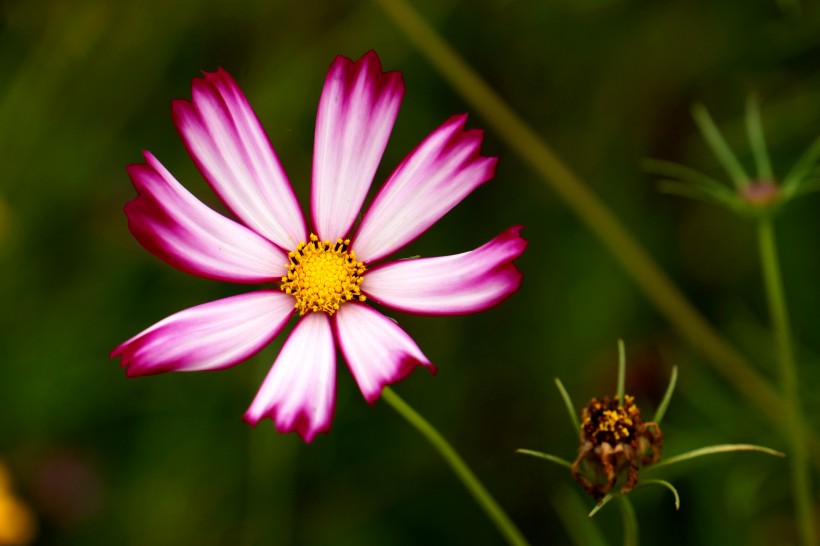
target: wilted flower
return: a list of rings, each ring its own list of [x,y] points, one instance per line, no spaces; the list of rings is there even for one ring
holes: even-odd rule
[[[555,383],[562,397],[572,422],[579,435],[579,445],[577,457],[572,463],[558,456],[534,450],[520,449],[516,452],[548,460],[569,469],[574,479],[582,485],[598,503],[590,513],[590,517],[617,495],[626,503],[625,494],[631,492],[639,483],[639,471],[648,471],[705,455],[738,451],[758,451],[781,457],[783,453],[764,447],[748,444],[726,444],[704,447],[661,460],[663,437],[660,426],[675,388],[677,379],[677,368],[673,368],[668,388],[656,411],[652,421],[644,421],[633,397],[624,393],[625,379],[625,351],[623,342],[619,340],[619,364],[617,394],[613,397],[594,398],[582,409],[579,420],[574,404],[560,380],[556,378]],[[677,491],[669,481],[656,479],[641,480],[640,485],[654,485],[666,488],[674,495],[676,509],[680,503]]]
[[[659,426],[653,422],[644,422],[632,396],[625,394],[623,403],[616,397],[593,398],[581,411],[580,445],[578,454],[572,465],[572,474],[575,480],[582,484],[593,497],[601,499],[614,488],[619,478],[625,473],[620,493],[626,493],[632,490],[637,483],[639,468],[659,461],[662,444],[662,434]],[[581,469],[581,462],[587,462],[585,466],[593,472],[593,477],[587,477]]]
[[[435,370],[408,333],[364,301],[371,300],[390,308],[421,315],[457,315],[488,309],[517,290],[522,276],[512,263],[527,245],[519,235],[520,226],[512,227],[473,251],[451,256],[380,263],[383,259],[414,240],[494,173],[496,159],[479,155],[483,132],[464,129],[466,115],[453,116],[431,134],[402,161],[376,195],[357,227],[353,229],[390,135],[405,88],[399,72],[383,73],[377,56],[372,50],[356,62],[337,56],[327,75],[317,114],[310,209],[312,227],[309,231],[291,186],[253,110],[234,80],[222,69],[193,81],[193,100],[173,102],[173,120],[200,172],[239,221],[235,222],[210,209],[183,188],[148,151],[144,163],[128,169],[139,196],[125,206],[130,231],[145,248],[174,267],[200,277],[246,284],[274,284],[278,286],[199,305],[168,317],[114,349],[111,356],[120,356],[129,377],[171,371],[215,370],[232,366],[255,354],[280,333],[293,315],[300,317],[244,418],[252,424],[270,416],[279,431],[296,431],[307,441],[330,428],[335,400],[336,343],[367,402],[374,403],[384,386],[405,377],[417,364]]]

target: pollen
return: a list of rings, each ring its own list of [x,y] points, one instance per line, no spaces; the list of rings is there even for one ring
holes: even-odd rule
[[[365,301],[366,297],[361,292],[360,288],[365,270],[364,264],[356,259],[355,252],[349,249],[350,240],[337,239],[335,243],[319,240],[318,236],[311,234],[309,241],[300,243],[295,250],[288,254],[289,262],[287,275],[281,278],[281,290],[295,298],[295,307],[301,315],[321,311],[331,316],[338,310],[343,303],[350,301]]]
[[[617,399],[593,399],[582,412],[582,427],[586,437],[596,445],[606,442],[613,446],[621,442],[629,442],[634,435],[638,424],[642,423],[639,410],[634,403],[634,398],[629,395],[624,395],[624,405],[619,404]]]

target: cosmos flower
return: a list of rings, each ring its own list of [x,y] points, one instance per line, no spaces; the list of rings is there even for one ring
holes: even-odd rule
[[[496,305],[519,288],[522,275],[512,263],[527,246],[515,225],[475,250],[456,255],[383,262],[384,258],[416,239],[472,191],[493,176],[497,159],[480,155],[483,132],[464,129],[466,115],[452,116],[417,146],[392,173],[354,227],[395,122],[405,88],[400,72],[382,72],[379,57],[372,50],[355,62],[340,56],[332,63],[322,91],[316,122],[309,229],[288,179],[258,119],[235,81],[222,69],[192,81],[192,101],[173,101],[173,119],[189,153],[204,177],[238,222],[213,211],[190,193],[147,151],[144,163],[127,167],[138,196],[124,207],[131,233],[149,252],[178,269],[200,277],[236,283],[270,285],[263,289],[191,307],[164,319],[116,348],[111,356],[119,356],[128,376],[227,368],[253,356],[279,334],[294,315],[299,318],[243,419],[252,424],[270,417],[280,432],[297,431],[306,442],[330,428],[334,409],[337,345],[367,402],[373,405],[386,385],[402,379],[418,365],[436,370],[407,332],[368,303],[373,301],[387,308],[420,315],[456,315],[477,312]]]

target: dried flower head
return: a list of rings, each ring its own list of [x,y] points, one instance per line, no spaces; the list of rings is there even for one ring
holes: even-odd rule
[[[655,422],[644,422],[632,396],[626,394],[622,405],[617,397],[594,398],[582,409],[578,454],[572,465],[572,477],[584,486],[596,500],[600,500],[619,483],[623,483],[619,492],[624,493],[631,491],[638,482],[638,470],[659,460],[663,437],[660,428]]]
[[[749,444],[722,444],[697,449],[661,460],[663,436],[660,426],[674,391],[677,379],[677,368],[673,367],[668,387],[654,414],[653,421],[644,421],[633,397],[625,393],[626,359],[623,341],[619,340],[617,395],[613,397],[593,398],[580,412],[580,422],[570,395],[557,377],[555,383],[562,397],[572,424],[579,433],[579,449],[576,459],[572,462],[552,454],[528,449],[518,449],[517,453],[528,455],[552,462],[570,470],[573,478],[583,486],[597,502],[589,514],[591,518],[613,498],[620,497],[623,502],[628,502],[623,495],[632,491],[638,484],[639,471],[650,466],[649,471],[654,473],[656,469],[706,455],[740,451],[756,451],[779,457],[785,454],[766,447]],[[680,504],[678,492],[670,482],[656,478],[641,480],[641,485],[662,487],[673,493],[676,510]]]

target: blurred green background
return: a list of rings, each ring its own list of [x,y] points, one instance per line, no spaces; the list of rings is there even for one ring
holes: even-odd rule
[[[402,71],[408,89],[377,183],[436,125],[469,107],[376,5],[370,2],[13,0],[0,3],[0,442],[0,457],[10,469],[17,494],[37,515],[39,545],[213,545],[499,544],[500,537],[433,450],[386,405],[367,406],[341,362],[333,432],[306,446],[296,435],[278,435],[268,421],[253,430],[240,420],[281,345],[277,342],[247,363],[221,372],[128,379],[107,353],[122,341],[179,309],[246,290],[181,274],[144,251],[128,233],[121,206],[135,195],[124,168],[148,148],[191,190],[209,204],[216,201],[186,154],[170,120],[170,100],[190,97],[190,79],[221,66],[237,79],[259,115],[303,203],[308,197],[315,112],[327,68],[337,53],[354,58],[376,49],[386,69]],[[723,177],[688,116],[690,103],[702,100],[748,163],[742,115],[747,92],[759,92],[775,170],[782,174],[820,132],[820,8],[813,2],[797,15],[771,1],[509,0],[416,2],[417,9],[610,206],[706,316],[770,378],[777,378],[752,223],[709,206],[657,193],[655,178],[640,171],[643,156],[677,160]],[[512,224],[522,223],[531,246],[518,263],[526,278],[520,292],[501,306],[480,315],[450,318],[397,317],[440,370],[435,378],[419,370],[395,389],[450,439],[534,544],[582,544],[592,502],[562,468],[512,453],[521,446],[574,458],[577,443],[552,379],[560,376],[578,405],[614,390],[617,337],[625,338],[628,356],[627,388],[649,416],[660,399],[672,365],[680,366],[680,385],[665,419],[666,455],[713,443],[754,442],[786,450],[784,436],[687,345],[602,246],[544,183],[492,130],[486,131],[484,152],[501,158],[496,180],[484,185],[403,254],[438,255],[473,249]],[[683,498],[680,513],[665,490],[638,490],[633,496],[645,544],[791,544],[794,538],[786,462],[756,454],[737,454],[702,460],[660,475],[675,482]],[[809,197],[790,206],[777,225],[801,368],[801,389],[807,413],[817,431],[820,381],[820,221],[818,197]],[[593,520],[609,545],[622,541],[618,510],[608,506]],[[488,128],[475,112],[467,125]]]

